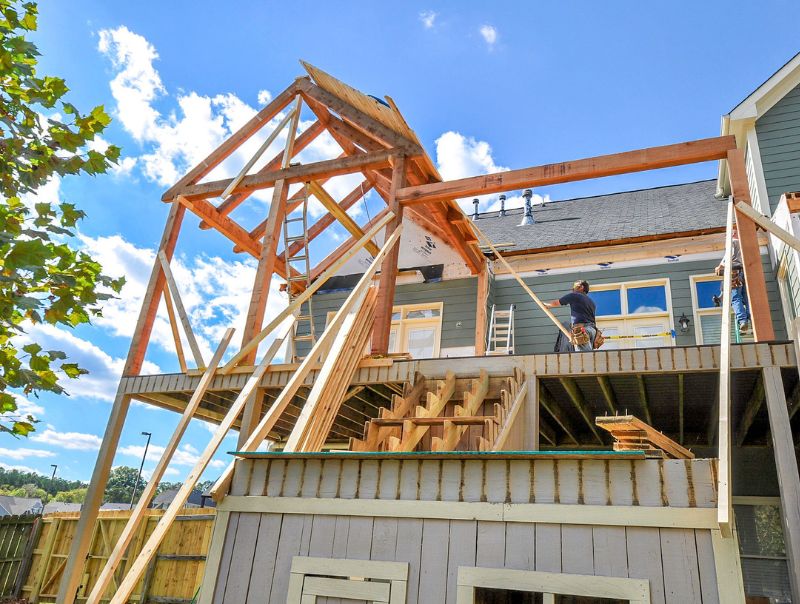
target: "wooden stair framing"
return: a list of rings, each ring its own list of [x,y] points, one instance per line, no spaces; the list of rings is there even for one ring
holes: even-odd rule
[[[595,421],[597,425],[610,433],[614,437],[613,450],[618,451],[644,451],[647,457],[655,458],[694,459],[694,454],[648,424],[631,415],[611,416],[597,417]]]
[[[517,422],[527,391],[527,385],[522,372],[517,368],[512,376],[503,380],[494,396],[490,396],[490,377],[483,369],[477,378],[472,379],[462,394],[460,403],[456,400],[457,380],[451,371],[442,380],[436,380],[431,390],[423,375],[417,374],[413,386],[407,386],[403,396],[394,395],[391,408],[383,409],[380,417],[366,422],[363,439],[350,439],[350,451],[365,451],[408,452],[418,450],[444,451],[467,450],[485,451],[507,450],[510,445],[521,446],[521,438],[516,438],[523,424]],[[418,404],[424,394],[425,405]]]

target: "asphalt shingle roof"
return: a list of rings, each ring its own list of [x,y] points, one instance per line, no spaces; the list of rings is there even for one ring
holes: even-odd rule
[[[476,224],[495,244],[502,244],[501,251],[535,250],[648,236],[711,230],[725,228],[727,201],[715,199],[716,180],[698,182],[591,197],[550,202],[544,207],[536,205],[532,208],[536,224],[519,227],[524,209],[508,210],[506,217],[500,217],[498,212],[479,214]]]

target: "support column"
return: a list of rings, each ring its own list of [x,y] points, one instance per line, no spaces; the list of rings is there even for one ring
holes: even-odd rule
[[[525,431],[524,444],[525,450],[536,451],[540,450],[540,400],[539,393],[540,383],[538,377],[533,372],[528,379],[528,388],[526,396],[524,411],[525,423]]]
[[[787,406],[780,367],[769,366],[763,368],[763,376],[771,436],[780,492],[784,536],[793,601],[800,602],[800,479]]]
[[[131,399],[118,391],[112,408],[78,523],[63,572],[56,601],[60,604],[73,604],[82,580],[83,570],[111,466],[115,455]],[[140,372],[165,283],[164,276],[157,255],[150,277],[122,376],[136,375]],[[159,248],[170,260],[173,256],[185,209],[179,202],[173,202],[166,223]]]
[[[488,260],[484,260],[482,268],[478,275],[478,286],[477,291],[475,350],[475,356],[484,356],[486,352],[487,309],[487,302],[489,290],[489,273],[490,269]]]
[[[242,415],[240,428],[237,443],[237,449],[241,449],[253,431],[260,421],[263,407],[264,388],[256,388],[247,401]]]
[[[381,266],[378,297],[376,307],[371,348],[371,353],[384,355],[388,353],[388,349],[391,326],[391,319],[396,283],[401,242],[398,242],[388,253]],[[394,161],[389,201],[389,207],[395,216],[386,227],[384,241],[386,241],[402,223],[403,213],[403,208],[398,201],[396,194],[399,189],[405,186],[405,156],[399,156]]]
[[[760,252],[755,223],[737,209],[736,218],[744,272],[753,328],[756,341],[770,341],[775,339]],[[752,206],[743,151],[739,149],[728,150],[728,171],[732,194],[736,202],[741,201]]]
[[[274,183],[273,194],[262,244],[262,248],[243,334],[242,346],[246,345],[253,337],[261,331],[272,277],[275,265],[282,221],[284,217],[289,187],[285,180],[280,180]],[[292,158],[294,141],[300,114],[301,97],[297,96],[294,113],[287,135],[287,140],[281,164],[282,169],[287,168]],[[243,362],[253,364],[258,350],[254,350]],[[291,273],[291,267],[287,266],[287,273]]]

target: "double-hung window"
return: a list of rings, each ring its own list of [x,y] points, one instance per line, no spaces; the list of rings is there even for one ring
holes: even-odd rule
[[[674,345],[673,328],[670,288],[668,279],[637,281],[613,284],[593,285],[589,295],[596,303],[596,318],[598,327],[602,330],[605,336],[611,336],[604,345],[604,349],[629,348],[644,348]]]

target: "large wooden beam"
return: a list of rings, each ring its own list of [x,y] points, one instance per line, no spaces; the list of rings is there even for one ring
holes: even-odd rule
[[[365,180],[357,187],[350,192],[338,205],[341,210],[345,212],[368,193],[373,188],[369,180]],[[336,219],[332,213],[328,212],[313,224],[308,230],[308,241],[310,242],[317,238],[328,226],[330,226]],[[281,258],[285,259],[286,255],[291,256],[295,255],[303,246],[302,242],[298,241],[289,245],[287,250],[282,251]]]
[[[234,134],[226,140],[208,156],[191,170],[173,186],[168,189],[162,197],[162,201],[171,201],[177,196],[179,191],[186,186],[195,183],[209,173],[259,130],[264,126],[282,110],[294,99],[297,93],[297,80],[277,96]]]
[[[405,205],[443,201],[472,196],[575,181],[721,159],[726,159],[728,150],[736,147],[734,136],[726,136],[681,143],[591,158],[527,168],[498,173],[403,188],[398,193],[398,199]]]
[[[482,270],[478,274],[476,309],[475,344],[475,356],[483,356],[486,352],[487,310],[490,281],[490,267],[488,261],[484,261]]]
[[[718,397],[716,401],[718,412],[718,481],[717,489],[718,495],[717,518],[722,536],[728,538],[732,536],[733,509],[732,494],[732,446],[731,411],[731,315],[730,310],[732,287],[731,279],[732,263],[732,247],[733,203],[728,206],[726,225],[726,245],[724,259],[722,315],[721,320],[720,340]]]
[[[292,147],[292,157],[296,156],[312,142],[325,130],[325,126],[320,121],[316,121],[299,135],[296,139]],[[232,195],[219,204],[217,208],[220,214],[225,215],[230,213],[250,196],[253,191],[238,193]],[[257,175],[264,174],[280,169],[283,153],[282,151],[263,167],[256,172]],[[200,229],[210,228],[205,222],[201,222]]]
[[[358,225],[330,194],[320,185],[314,181],[309,181],[307,185],[309,192],[315,196],[335,219],[354,237],[359,238],[364,234],[362,230]],[[378,253],[379,249],[373,242],[369,242],[365,247],[370,254],[374,256]]]
[[[371,349],[373,354],[387,355],[391,328],[391,318],[395,291],[399,257],[400,243],[393,247],[386,256],[381,267],[379,290],[374,323]],[[388,240],[391,235],[402,227],[403,209],[397,200],[396,194],[405,182],[405,156],[397,158],[393,167],[392,187],[389,208],[394,214],[392,221],[387,225],[385,239]]]
[[[255,277],[242,340],[242,346],[246,345],[253,337],[261,331],[272,278],[277,261],[277,248],[280,237],[280,232],[285,214],[285,206],[288,195],[289,184],[282,179],[275,182],[272,199],[269,210],[267,225],[262,242],[261,253]],[[290,124],[281,165],[283,169],[288,167],[292,156],[292,148],[299,119],[302,99],[298,95],[293,117]],[[255,350],[249,358],[254,361],[255,355]]]
[[[348,157],[317,162],[303,165],[291,166],[278,170],[246,176],[234,190],[234,193],[250,192],[261,189],[273,187],[278,181],[284,181],[288,184],[305,182],[312,179],[317,180],[361,171],[365,169],[385,168],[391,165],[390,159],[398,152],[392,150],[366,153]],[[188,185],[176,192],[175,196],[182,195],[190,199],[205,199],[218,196],[230,185],[231,179],[224,179],[193,185]],[[172,201],[173,197],[165,201]]]
[[[756,341],[770,341],[775,339],[760,250],[755,224],[736,207],[736,221],[743,265],[752,324]],[[752,206],[743,150],[733,149],[727,153],[728,172],[734,202],[742,202]]]
[[[57,599],[58,603],[73,604],[83,576],[83,566],[88,554],[106,484],[132,397],[122,394],[120,387],[115,398],[78,522],[62,574]],[[165,283],[160,263],[156,258],[152,270],[123,371],[123,376],[139,375],[142,366]],[[169,259],[173,256],[185,211],[184,207],[177,203],[173,203],[166,222],[159,248]]]
[[[789,576],[794,601],[800,601],[800,478],[788,413],[780,367],[770,366],[763,369],[763,376],[770,428],[781,500],[781,518],[783,522],[785,549],[788,560]]]

